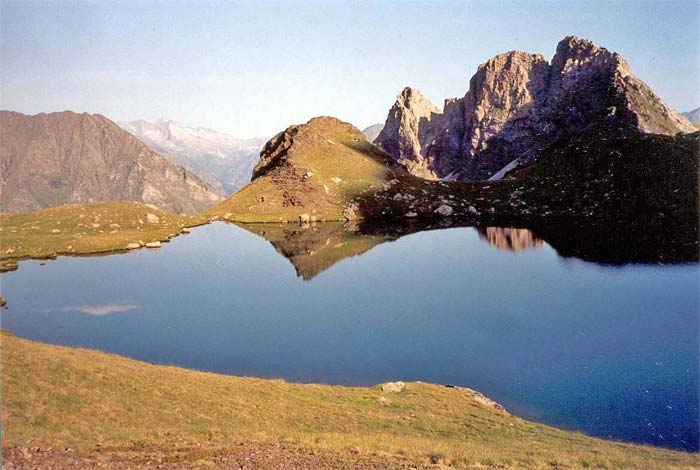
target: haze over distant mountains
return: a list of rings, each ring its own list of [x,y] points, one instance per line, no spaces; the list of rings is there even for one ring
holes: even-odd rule
[[[380,133],[384,127],[385,124],[379,123],[366,127],[362,132],[367,140],[370,142],[374,141]]]
[[[446,99],[442,111],[435,106],[417,90],[407,87],[400,94],[388,114],[384,128],[375,142],[415,174],[424,177],[468,180],[489,178],[506,166],[529,161],[538,156],[544,147],[556,140],[598,128],[605,128],[619,135],[635,131],[668,135],[693,131],[697,128],[685,117],[668,106],[643,82],[633,75],[630,67],[620,55],[575,36],[568,36],[559,42],[551,64],[542,55],[516,51],[501,53],[479,66],[464,97]]]
[[[68,204],[127,200],[153,204],[163,209],[176,213],[196,213],[222,200],[222,195],[208,184],[184,168],[176,165],[148,148],[133,136],[102,115],[80,114],[69,111],[31,116],[9,111],[0,111],[0,212],[21,212]]]
[[[249,182],[253,167],[258,161],[260,149],[267,139],[261,138],[238,139],[228,134],[201,127],[190,127],[176,121],[160,119],[154,122],[142,120],[117,123],[124,129],[132,134],[152,150],[183,166],[199,176],[221,192],[227,194],[231,194]]]
[[[688,120],[697,125],[700,125],[700,107],[697,108],[691,111],[682,113]]]

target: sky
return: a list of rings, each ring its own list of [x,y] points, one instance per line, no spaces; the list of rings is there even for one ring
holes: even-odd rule
[[[700,106],[700,5],[699,1],[491,1],[487,2],[391,1],[341,1],[125,2],[14,2],[0,0],[0,108],[30,114],[67,110],[102,114],[113,120],[157,119],[161,117],[227,132],[239,137],[268,136],[319,115],[334,115],[361,128],[383,120],[402,87],[414,86],[441,108],[444,98],[463,96],[478,65],[498,53],[517,49],[552,57],[559,40],[572,33],[624,55],[635,73],[673,107],[684,112]]]

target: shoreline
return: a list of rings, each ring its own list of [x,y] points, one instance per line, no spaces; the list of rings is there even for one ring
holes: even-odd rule
[[[277,456],[280,446],[286,449],[278,458],[284,460],[298,454],[337,457],[339,468],[347,468],[348,462],[371,462],[370,468],[389,468],[411,462],[414,466],[444,464],[461,468],[510,462],[505,468],[549,468],[549,461],[579,469],[598,462],[602,468],[692,468],[700,462],[700,454],[596,438],[534,422],[512,415],[487,397],[472,389],[419,382],[405,383],[398,391],[390,386],[355,387],[227,375],[148,363],[96,350],[53,345],[19,338],[4,330],[2,334],[4,448],[12,460],[26,458],[20,449],[36,446],[52,459],[73,458],[61,449],[70,448],[88,462],[103,456],[128,452],[140,468],[153,452],[167,459],[174,451],[172,445],[191,449],[181,455],[187,462],[203,453],[217,467],[216,458],[234,455],[239,447],[265,448]],[[268,468],[289,468],[271,463]],[[58,393],[58,383],[67,390]],[[56,468],[74,468],[67,464]]]

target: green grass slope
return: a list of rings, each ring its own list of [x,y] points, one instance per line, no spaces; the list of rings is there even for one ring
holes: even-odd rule
[[[254,178],[248,185],[228,199],[206,213],[210,215],[218,215],[232,221],[243,222],[263,222],[298,221],[300,215],[304,214],[328,221],[341,221],[345,219],[343,212],[365,193],[374,191],[393,177],[392,169],[388,168],[386,156],[377,148],[367,141],[362,133],[351,125],[330,117],[317,117],[303,125],[292,126],[269,141],[263,149],[261,161],[254,171]]]
[[[108,203],[61,206],[29,213],[15,214],[0,214],[0,261],[15,260],[29,258],[50,258],[59,255],[80,255],[122,250],[127,249],[127,245],[135,243],[141,245],[157,241],[166,241],[181,232],[186,227],[198,225],[207,221],[202,217],[170,214],[152,206],[134,202],[112,202]]]
[[[54,346],[28,341],[5,333],[1,334],[3,443],[7,454],[21,460],[27,456],[13,450],[25,448],[30,444],[58,449],[72,449],[74,454],[90,460],[96,453],[104,457],[126,451],[147,457],[135,468],[148,466],[147,458],[159,457],[193,459],[190,466],[215,467],[216,458],[244,444],[293,446],[309,455],[331,453],[346,463],[338,468],[352,468],[366,456],[383,459],[386,467],[426,465],[436,463],[462,468],[522,468],[693,469],[700,463],[698,455],[606,441],[534,423],[512,416],[475,391],[411,382],[399,393],[384,392],[380,387],[346,387],[235,377],[148,364],[95,351]],[[318,467],[313,458],[306,468]]]

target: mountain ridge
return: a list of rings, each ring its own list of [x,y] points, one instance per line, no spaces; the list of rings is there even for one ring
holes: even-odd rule
[[[0,176],[0,200],[3,212],[23,212],[68,204],[127,200],[152,204],[170,212],[183,213],[196,213],[220,201],[223,197],[200,178],[149,149],[133,136],[102,115],[68,111],[30,115],[9,111],[0,111],[0,164],[3,170]]]

